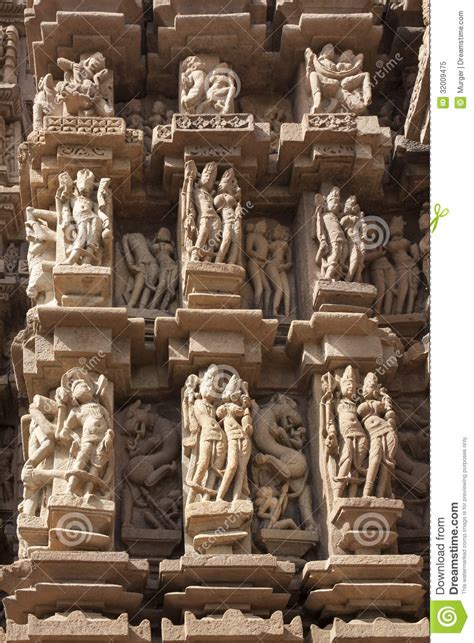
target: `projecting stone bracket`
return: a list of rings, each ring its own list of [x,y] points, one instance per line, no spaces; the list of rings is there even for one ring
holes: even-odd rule
[[[306,377],[315,372],[321,373],[343,367],[350,363],[357,364],[360,369],[370,371],[384,364],[384,376],[388,379],[393,377],[398,367],[398,359],[399,343],[394,336],[378,328],[377,321],[362,313],[332,312],[315,312],[309,321],[292,321],[286,345],[286,353],[291,359],[300,361],[300,378],[306,381]]]
[[[258,179],[264,175],[267,170],[270,150],[270,123],[256,123],[252,114],[242,113],[220,115],[204,114],[191,115],[174,114],[171,125],[158,126],[153,129],[151,172],[162,183],[165,191],[169,198],[176,199],[183,182],[185,163],[190,160],[200,163],[214,161],[226,164],[232,163],[236,171],[245,178],[250,185],[254,185]]]
[[[279,321],[264,319],[260,310],[228,310],[214,309],[200,310],[178,309],[174,317],[157,317],[155,321],[155,343],[159,368],[161,368],[169,386],[181,386],[188,375],[213,363],[232,373],[232,369],[237,369],[240,375],[252,386],[258,382],[263,353],[270,350],[273,345]]]
[[[46,116],[43,129],[31,133],[23,147],[22,154],[24,161],[21,184],[21,196],[23,205],[47,209],[53,203],[57,186],[57,176],[65,170],[78,170],[87,168],[93,172],[97,179],[110,178],[115,201],[123,201],[130,199],[132,192],[143,189],[142,171],[144,152],[143,131],[126,128],[125,120],[118,117],[108,117]]]
[[[316,190],[322,182],[344,182],[349,190],[354,191],[361,199],[376,200],[382,196],[382,182],[391,149],[391,134],[389,128],[380,127],[377,116],[357,116],[353,114],[312,114],[304,113],[301,123],[283,123],[280,132],[280,144],[278,158],[278,173],[288,178],[291,193],[296,194],[304,190]]]
[[[124,395],[130,390],[132,373],[131,368],[131,356],[132,350],[140,351],[144,342],[144,319],[129,319],[125,308],[62,308],[44,305],[36,307],[30,320],[30,327],[18,335],[12,346],[12,356],[15,366],[15,373],[19,389],[28,393],[30,400],[36,394],[48,395],[51,388],[57,386],[64,372],[71,368],[82,368],[86,372],[92,371],[106,374],[108,379],[113,382],[119,394]]]

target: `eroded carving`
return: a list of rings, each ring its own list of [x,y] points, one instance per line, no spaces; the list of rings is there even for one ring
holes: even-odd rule
[[[179,474],[180,468],[180,436],[179,423],[160,415],[152,405],[137,400],[126,408],[122,415],[121,424],[122,433],[126,437],[125,446],[126,456],[128,460],[123,472],[124,478],[122,509],[122,538],[128,541],[141,537],[137,530],[144,529],[157,529],[178,530],[181,522],[181,483]]]
[[[116,288],[120,293],[120,298],[128,308],[134,308],[169,311],[176,301],[178,282],[178,265],[175,245],[168,228],[161,227],[151,242],[142,233],[136,232],[128,233],[123,235],[121,244],[117,244],[116,251],[117,284]]]
[[[290,244],[290,229],[274,221],[262,219],[255,222],[250,222],[246,225],[245,248],[246,266],[253,290],[253,307],[262,309],[267,317],[289,317],[292,311],[292,282],[290,276],[293,268],[292,251]]]

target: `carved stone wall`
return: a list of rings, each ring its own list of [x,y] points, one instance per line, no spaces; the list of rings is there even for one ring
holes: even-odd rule
[[[185,0],[8,0],[0,3],[0,424],[0,588],[5,606],[0,641],[119,641],[172,643],[186,641],[429,641],[426,614],[429,480],[429,85],[429,32],[427,3],[387,3],[376,0],[218,0],[189,2]]]

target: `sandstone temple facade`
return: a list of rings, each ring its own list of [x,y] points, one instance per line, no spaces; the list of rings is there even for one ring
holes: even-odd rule
[[[0,642],[313,642],[427,642],[429,447],[429,5],[417,0],[0,0],[0,331],[3,343],[0,378],[0,588],[3,601]]]

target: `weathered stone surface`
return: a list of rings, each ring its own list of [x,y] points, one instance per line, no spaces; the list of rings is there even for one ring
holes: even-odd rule
[[[0,355],[0,587],[5,593],[5,641],[258,642],[428,641],[424,607],[428,564],[429,476],[429,113],[429,4],[420,0],[267,0],[0,0]]]

